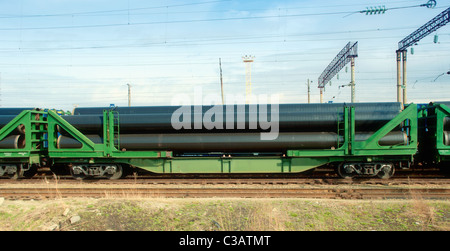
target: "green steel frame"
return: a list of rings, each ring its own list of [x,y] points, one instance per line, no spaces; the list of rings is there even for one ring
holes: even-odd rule
[[[105,160],[109,158],[112,159],[116,158],[120,159],[125,158],[150,158],[171,157],[171,152],[147,151],[121,151],[117,140],[119,131],[117,130],[118,126],[117,113],[112,111],[104,111],[103,116],[103,135],[104,135],[102,144],[95,144],[83,134],[53,111],[48,111],[48,118],[47,116],[48,128],[49,156],[52,158],[84,158],[91,159],[91,163],[97,159]],[[58,149],[56,145],[58,138],[58,127],[59,127],[67,132],[82,144],[82,148],[70,149]]]
[[[314,149],[288,150],[284,156],[266,156],[244,157],[227,156],[219,157],[174,157],[170,151],[129,151],[121,150],[118,140],[120,131],[119,125],[120,113],[104,110],[103,115],[103,143],[97,145],[53,111],[48,111],[47,121],[48,125],[48,156],[56,163],[66,163],[101,164],[111,163],[126,164],[157,173],[268,173],[301,172],[326,164],[336,162],[364,162],[387,161],[393,162],[412,161],[414,155],[417,151],[417,133],[418,129],[417,118],[417,105],[411,103],[396,117],[386,124],[365,141],[355,141],[355,111],[353,107],[344,107],[338,114],[339,121],[337,131],[339,136],[343,137],[344,141],[338,143],[338,148],[326,149]],[[408,134],[408,143],[404,145],[386,146],[379,145],[378,141],[395,128],[399,126]],[[82,148],[72,149],[57,149],[57,127],[61,127],[82,144]]]
[[[12,149],[0,149],[0,163],[18,163],[41,164],[41,157],[46,157],[47,150],[46,148],[47,140],[45,136],[47,132],[47,123],[45,120],[46,112],[37,110],[24,110],[0,130],[0,140],[2,140],[8,136],[20,126],[24,128],[25,145],[24,148]]]
[[[421,109],[420,114],[422,118],[426,119],[427,123],[427,128],[429,132],[427,135],[429,144],[427,147],[429,147],[428,151],[429,157],[433,161],[437,163],[445,161],[450,161],[450,145],[445,145],[444,140],[444,121],[446,117],[450,117],[450,107],[444,104],[431,104]]]
[[[353,118],[350,126],[351,134],[351,154],[357,156],[396,156],[405,156],[409,155],[411,160],[417,151],[418,141],[418,127],[417,104],[410,104],[397,116],[386,124],[372,135],[371,137],[364,141],[355,141],[354,137],[355,133],[355,121]],[[377,142],[397,127],[401,127],[403,131],[407,134],[408,139],[406,144],[391,146],[382,146]],[[351,115],[354,119],[354,114]]]

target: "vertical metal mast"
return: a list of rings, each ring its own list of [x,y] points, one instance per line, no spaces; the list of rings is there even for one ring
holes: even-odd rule
[[[246,70],[246,76],[245,74],[246,82],[246,104],[249,104],[252,90],[251,83],[251,66],[254,61],[255,56],[246,55],[242,57],[244,64],[245,62]]]
[[[450,7],[449,7],[431,20],[409,35],[402,40],[398,43],[397,58],[397,101],[406,104],[407,100],[406,75],[407,48],[421,40],[423,38],[450,22]],[[400,66],[400,58],[402,59],[403,67],[403,84],[404,85],[400,86],[401,79]],[[401,96],[400,91],[403,87],[403,101],[401,101]]]
[[[131,105],[131,86],[128,82],[127,84],[128,88],[128,107],[132,106]]]
[[[221,62],[221,58],[219,58],[219,62],[220,74],[221,90],[222,105],[224,105],[224,99],[223,84],[222,71]]]
[[[401,64],[402,52],[398,50],[396,51],[397,63],[397,102],[402,102],[401,92],[402,88],[401,77]]]
[[[310,81],[308,78],[307,83],[308,97],[308,103],[310,103]]]
[[[351,102],[354,103],[355,101],[355,56],[350,56],[351,60],[351,84],[350,82],[351,88]]]

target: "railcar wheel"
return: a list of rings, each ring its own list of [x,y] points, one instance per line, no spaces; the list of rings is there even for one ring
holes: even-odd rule
[[[391,178],[394,174],[395,170],[394,165],[391,163],[383,163],[385,164],[380,164],[380,169],[377,175],[377,177],[381,178],[382,179],[387,179]]]
[[[11,179],[16,180],[22,177],[23,172],[22,165],[18,164],[16,165],[12,165],[8,166],[8,170],[5,175]]]
[[[0,166],[0,176],[5,176],[11,179],[30,178],[34,176],[37,172],[37,165],[21,164],[6,164]]]
[[[123,176],[124,172],[122,166],[123,165],[117,164],[113,165],[112,165],[115,169],[114,173],[110,174],[108,171],[105,175],[105,177],[111,180],[114,180],[119,179]]]
[[[77,166],[71,165],[69,167],[70,174],[74,179],[79,180],[83,180],[87,177],[84,172],[81,171],[83,167],[76,165]]]
[[[340,163],[337,169],[337,172],[340,177],[346,179],[351,179],[355,177],[357,175],[355,171],[354,173],[354,167],[352,163],[343,162],[341,163]]]

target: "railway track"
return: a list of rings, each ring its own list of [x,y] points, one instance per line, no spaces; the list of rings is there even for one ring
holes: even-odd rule
[[[446,185],[450,186],[450,179],[430,178],[413,179],[407,178],[399,178],[386,180],[378,179],[359,179],[349,180],[337,178],[300,179],[271,179],[249,178],[240,178],[232,179],[226,178],[204,179],[196,179],[192,178],[182,179],[158,178],[135,179],[109,180],[105,179],[77,180],[70,178],[43,178],[39,179],[18,180],[0,179],[0,185],[13,184],[37,184],[48,183],[71,184],[90,184],[127,185],[131,184],[138,185],[382,185],[386,186],[395,185]]]
[[[450,188],[215,188],[211,187],[203,188],[105,188],[96,187],[98,188],[59,188],[55,189],[51,188],[0,188],[0,193],[4,198],[11,199],[47,199],[77,197],[104,198],[150,198],[154,197],[175,198],[200,198],[223,197],[256,198],[299,198],[344,199],[389,199],[398,198],[405,199],[412,198],[435,199],[450,199]]]
[[[397,198],[450,199],[450,179],[426,178],[407,179],[401,178],[387,180],[373,179],[363,179],[349,180],[332,178],[326,179],[224,179],[217,178],[213,179],[137,179],[111,180],[101,179],[80,181],[71,179],[45,179],[16,180],[0,179],[0,196],[9,199],[47,199],[77,197],[108,198],[200,198],[221,197],[252,198],[316,198],[339,199],[388,199]]]

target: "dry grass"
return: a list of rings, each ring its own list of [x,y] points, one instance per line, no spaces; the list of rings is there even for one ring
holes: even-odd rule
[[[317,200],[295,199],[162,199],[155,198],[147,199],[140,199],[63,199],[36,201],[12,201],[6,200],[0,207],[0,230],[6,231],[11,230],[121,230],[196,231],[289,231],[293,230],[304,231],[315,230],[338,231],[406,231],[410,230],[417,231],[449,231],[450,201],[402,200],[395,201],[387,200],[374,201],[350,200]],[[81,216],[81,221],[72,224],[69,219],[74,216]]]
[[[417,193],[413,191],[410,191],[411,197],[411,214],[417,218],[416,224],[421,226],[421,230],[425,230],[432,226],[437,230],[450,231],[450,222],[439,222],[437,219],[437,214],[436,210],[433,205],[432,202],[424,200],[421,194]],[[446,212],[448,218],[449,211]]]

